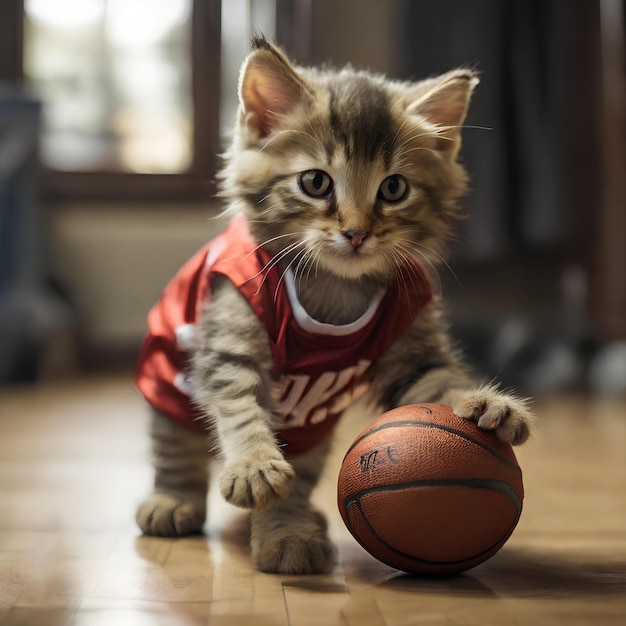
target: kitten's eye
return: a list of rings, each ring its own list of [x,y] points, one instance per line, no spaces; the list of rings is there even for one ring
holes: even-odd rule
[[[403,200],[406,195],[408,188],[408,184],[405,178],[397,173],[386,178],[380,186],[378,194],[380,198],[388,202],[393,203]]]
[[[301,174],[299,178],[299,183],[301,188],[304,193],[312,197],[318,198],[327,196],[332,192],[333,186],[333,182],[329,175],[320,170],[310,170]]]

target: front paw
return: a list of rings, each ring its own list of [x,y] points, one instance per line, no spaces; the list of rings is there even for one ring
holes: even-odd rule
[[[289,496],[289,484],[295,476],[295,472],[289,463],[279,454],[275,456],[264,456],[258,454],[246,457],[226,466],[220,480],[220,490],[223,497],[230,503],[235,506],[257,510],[263,510],[274,503],[284,500]]]
[[[506,393],[502,393],[492,386],[488,386],[475,390],[454,392],[451,403],[454,413],[460,417],[475,422],[479,428],[494,431],[499,440],[512,445],[519,445],[523,443],[529,438],[532,428],[533,416],[527,405],[527,401]]]
[[[190,499],[183,496],[177,496],[160,493],[155,493],[139,506],[136,516],[137,523],[146,535],[168,537],[183,536],[201,531],[206,517],[206,499]]]

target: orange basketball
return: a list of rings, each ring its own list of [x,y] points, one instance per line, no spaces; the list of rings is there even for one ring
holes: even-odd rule
[[[500,549],[515,529],[522,510],[523,494],[522,474],[511,447],[499,441],[494,435],[455,415],[449,406],[434,404],[402,406],[385,413],[372,422],[356,439],[345,456],[338,478],[338,505],[345,524],[357,541],[377,559],[395,568],[416,574],[439,575],[459,573],[484,562]]]

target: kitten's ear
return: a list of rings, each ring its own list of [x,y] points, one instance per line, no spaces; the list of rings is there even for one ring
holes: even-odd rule
[[[460,69],[449,72],[438,78],[426,81],[420,85],[420,93],[410,104],[407,110],[410,114],[416,114],[426,118],[433,127],[438,139],[437,150],[451,157],[455,157],[460,146],[460,131],[466,116],[469,103],[473,91],[479,82],[477,75],[471,70]]]
[[[239,85],[239,95],[241,107],[242,121],[260,138],[265,137],[279,126],[281,115],[285,114],[301,103],[307,91],[305,84],[282,53],[264,38],[260,37],[252,40],[251,51],[242,68]]]

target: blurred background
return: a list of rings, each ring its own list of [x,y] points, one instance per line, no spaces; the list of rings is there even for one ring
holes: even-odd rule
[[[213,199],[216,169],[235,113],[238,70],[251,34],[261,32],[278,42],[299,64],[350,64],[405,79],[422,78],[462,65],[476,67],[482,76],[464,133],[462,156],[472,176],[467,214],[450,249],[450,267],[440,269],[441,288],[449,303],[453,334],[481,374],[533,394],[578,390],[604,394],[626,394],[626,24],[623,0],[238,0],[3,0],[0,6],[0,384],[35,383],[78,374],[132,370],[147,312],[177,268],[222,226],[219,203]]]

